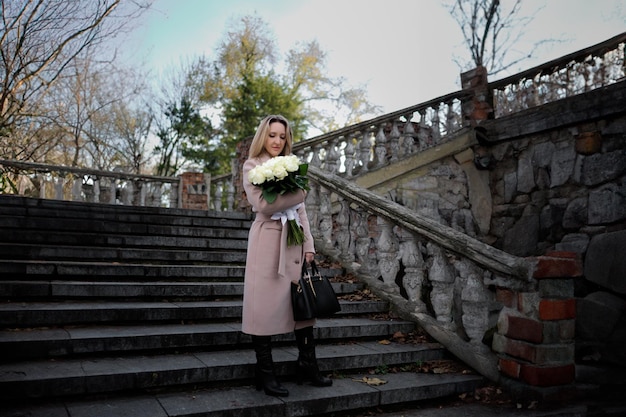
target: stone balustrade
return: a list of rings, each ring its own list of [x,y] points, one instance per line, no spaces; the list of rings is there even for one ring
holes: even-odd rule
[[[626,40],[626,32],[598,44],[548,62],[503,79],[490,83],[490,87],[492,91],[494,113],[496,118],[606,86],[623,80],[626,75],[626,62],[625,58]]]
[[[179,207],[180,197],[180,178],[132,174],[123,172],[107,171],[19,161],[0,160],[0,166],[3,172],[3,178],[13,177],[11,184],[4,184],[5,192],[11,192],[16,194],[42,198],[100,203],[145,206],[167,207],[174,208]]]
[[[209,208],[216,211],[233,211],[237,206],[235,199],[235,188],[232,174],[224,174],[217,176],[211,178],[211,195],[209,199]]]
[[[317,166],[322,166],[329,172],[352,178],[366,173],[371,169],[376,169],[443,143],[453,133],[465,127],[467,117],[464,105],[471,97],[469,92],[461,90],[457,92],[360,123],[325,134],[314,137],[294,144],[293,151],[305,161]]]
[[[514,390],[532,386],[539,391],[548,387],[568,385],[575,381],[574,332],[576,308],[574,297],[574,278],[582,275],[582,263],[578,255],[567,252],[556,252],[537,257],[517,257],[490,246],[447,224],[441,219],[433,219],[423,212],[411,210],[377,194],[364,190],[344,179],[314,165],[309,168],[312,181],[307,200],[307,211],[318,250],[340,263],[382,298],[391,302],[394,309],[404,317],[416,321],[454,354],[485,376]]]

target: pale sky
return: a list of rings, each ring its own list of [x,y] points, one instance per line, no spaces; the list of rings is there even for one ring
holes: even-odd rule
[[[275,34],[280,52],[285,53],[299,41],[317,40],[327,55],[328,74],[333,77],[344,77],[351,86],[366,85],[370,102],[390,112],[414,105],[460,89],[459,76],[460,70],[452,58],[465,52],[459,27],[438,0],[375,0],[367,2],[360,0],[155,0],[152,10],[143,16],[130,41],[126,43],[123,52],[134,64],[141,62],[158,73],[202,54],[212,57],[216,46],[232,20],[245,15],[259,14]],[[536,56],[511,74],[600,42],[626,31],[626,1],[619,0],[523,0],[524,10],[530,13],[543,6],[527,29],[524,42],[517,46],[522,50],[529,49],[537,41],[543,39],[560,39],[559,43],[535,52]]]

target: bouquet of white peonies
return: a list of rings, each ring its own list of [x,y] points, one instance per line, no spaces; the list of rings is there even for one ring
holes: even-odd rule
[[[248,179],[252,184],[261,188],[263,198],[270,204],[276,200],[277,196],[286,193],[293,192],[299,189],[309,191],[308,180],[306,176],[308,169],[308,164],[301,163],[298,157],[294,155],[274,157],[262,164],[251,169],[248,174]],[[278,212],[274,214],[273,218],[282,220],[283,226],[287,223],[289,228],[287,238],[287,245],[299,245],[303,243],[305,238],[300,224],[299,217],[296,212],[300,204],[282,212]]]

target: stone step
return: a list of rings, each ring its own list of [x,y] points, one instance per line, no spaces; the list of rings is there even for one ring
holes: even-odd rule
[[[463,374],[430,374],[406,372],[381,375],[382,385],[371,385],[361,382],[367,374],[352,374],[340,379],[334,379],[332,386],[319,388],[287,381],[283,383],[290,393],[288,397],[271,397],[249,385],[232,387],[192,389],[179,392],[158,392],[132,396],[108,396],[104,398],[76,399],[24,406],[7,406],[8,416],[118,417],[122,416],[143,417],[232,417],[236,416],[279,417],[335,415],[344,412],[355,412],[367,409],[372,410],[382,407],[455,396],[466,393],[471,394],[486,383],[480,376]],[[459,416],[469,414],[453,414]]]
[[[223,387],[226,382],[237,383],[253,378],[256,359],[253,349],[170,354],[110,357],[95,357],[57,361],[27,361],[0,365],[0,399],[5,401],[32,398],[40,398],[109,393],[125,391],[137,391],[156,388],[217,383]],[[437,344],[401,344],[392,342],[387,345],[372,341],[347,344],[321,345],[317,347],[318,364],[322,373],[337,372],[341,374],[347,371],[378,367],[382,364],[389,366],[415,363],[444,358],[445,351]],[[273,348],[273,354],[277,375],[287,377],[295,373],[295,363],[298,353],[294,346]]]
[[[0,353],[4,361],[51,357],[56,358],[77,355],[118,352],[155,351],[192,350],[210,346],[212,350],[226,348],[250,343],[250,338],[241,332],[241,322],[226,323],[157,324],[117,326],[105,325],[84,327],[68,326],[51,329],[5,330],[0,332]],[[390,321],[374,320],[366,318],[343,318],[339,319],[318,319],[315,331],[317,340],[362,339],[370,339],[384,337],[398,332],[409,333],[415,329],[414,323],[400,320]],[[293,333],[273,337],[277,343],[294,342]]]
[[[242,301],[238,300],[218,301],[153,301],[149,302],[135,301],[103,301],[96,300],[88,302],[78,301],[52,302],[0,302],[0,328],[16,328],[50,326],[73,325],[92,323],[141,323],[156,322],[211,321],[220,320],[231,321],[241,319]],[[380,301],[348,301],[340,300],[341,310],[335,316],[384,313],[388,311],[388,303]]]
[[[196,250],[137,248],[106,247],[64,246],[55,245],[12,243],[0,243],[0,259],[11,260],[43,260],[111,262],[184,264],[192,265],[197,264],[209,265],[220,264],[244,264],[246,259],[246,253],[243,249],[238,251],[232,250],[225,251],[213,250]]]
[[[245,265],[233,263],[210,265],[135,263],[82,261],[44,260],[0,260],[0,281],[26,281],[59,280],[70,281],[107,282],[116,280],[123,281],[142,281],[155,282],[171,280],[194,281],[204,283],[223,281],[243,281],[245,273]],[[342,269],[332,268],[319,268],[319,273],[330,278],[342,273]]]
[[[414,331],[415,323],[388,318],[388,303],[373,300],[341,301],[342,311],[329,319],[319,319],[315,330],[318,343],[317,355],[323,373],[333,373],[334,387],[317,389],[297,386],[294,382],[296,352],[293,333],[274,337],[277,371],[292,392],[290,398],[269,397],[251,387],[255,360],[248,336],[241,333],[241,301],[248,230],[252,220],[249,214],[91,204],[0,196],[0,300],[0,358],[0,416],[12,406],[34,405],[35,410],[8,412],[12,415],[91,417],[130,415],[134,417],[182,416],[283,415],[314,415],[383,404],[471,392],[483,379],[472,375],[378,374],[388,383],[377,388],[355,380],[367,375],[359,372],[441,359],[448,355],[438,343],[399,344],[389,335]],[[333,283],[337,294],[352,294],[363,286],[349,283]],[[328,268],[320,271],[330,278],[342,272]],[[387,319],[372,320],[373,314]]]
[[[130,206],[53,200],[49,199],[40,199],[10,195],[0,195],[0,216],[26,216],[30,218],[46,217],[51,218],[90,219],[94,221],[106,221],[136,223],[170,224],[182,226],[213,226],[231,228],[248,228],[252,217],[246,213],[234,211],[205,211],[185,209],[150,207]]]
[[[84,219],[49,217],[39,217],[1,216],[0,221],[0,229],[7,233],[14,231],[32,231],[49,232],[62,231],[68,233],[91,233],[108,234],[170,236],[184,236],[195,237],[243,239],[247,238],[247,228],[238,225],[228,228],[216,221],[212,227],[210,224],[201,226],[193,225],[153,224],[147,219],[140,223],[126,223],[118,221],[95,221],[90,218]]]
[[[232,250],[243,251],[247,250],[247,230],[244,237],[237,239],[231,239],[226,236],[215,232],[215,236],[172,236],[146,235],[104,234],[94,232],[72,232],[60,231],[44,233],[40,230],[0,229],[3,242],[14,244],[35,244],[49,246],[69,246],[123,248],[154,248],[208,250]]]
[[[103,298],[121,298],[125,299],[138,298],[205,298],[209,299],[231,297],[241,297],[243,293],[243,282],[212,282],[158,281],[152,280],[148,282],[132,281],[98,281],[94,282],[53,280],[31,281],[18,280],[20,281],[0,281],[0,296],[11,300],[46,297],[50,300],[62,299]],[[363,284],[344,282],[333,282],[332,285],[335,292],[339,295],[352,293],[363,288]]]
[[[209,281],[216,280],[243,280],[245,269],[243,265],[163,265],[103,262],[44,261],[5,260],[0,260],[0,279],[5,280],[31,279],[38,280],[52,277],[67,280],[83,278],[94,281],[103,279],[154,280],[192,279]]]

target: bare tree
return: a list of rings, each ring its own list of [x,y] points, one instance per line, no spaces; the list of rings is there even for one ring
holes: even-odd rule
[[[77,0],[67,1],[45,0],[2,0],[0,8],[0,144],[0,156],[27,159],[43,146],[31,140],[31,132],[49,128],[45,120],[37,119],[42,116],[40,107],[43,100],[58,80],[64,76],[73,61],[90,49],[121,32],[127,23],[144,10],[147,4],[129,0]],[[24,139],[26,143],[15,142],[16,137]]]
[[[128,117],[128,113],[134,113],[133,107],[144,107],[142,97],[147,94],[146,77],[133,69],[120,69],[111,63],[99,61],[92,51],[75,58],[68,66],[63,76],[59,77],[38,105],[39,119],[46,122],[48,127],[37,131],[34,136],[41,145],[33,155],[34,160],[42,160],[49,163],[73,166],[87,166],[102,169],[110,169],[116,165],[136,166],[125,161],[125,155],[135,155],[136,149],[127,141],[129,126],[123,126],[131,121],[123,120]]]
[[[149,155],[148,144],[154,117],[147,105],[143,107],[131,107],[124,100],[116,103],[113,107],[114,124],[113,125],[117,139],[117,143],[115,156],[112,161],[122,166],[126,167],[125,171],[140,174],[144,174],[149,173],[146,166],[149,160]]]
[[[460,26],[465,43],[471,53],[471,62],[463,62],[457,58],[457,64],[464,70],[472,66],[484,66],[491,76],[511,68],[531,56],[533,50],[540,44],[553,41],[545,40],[536,43],[534,47],[526,51],[515,50],[515,45],[519,43],[525,33],[525,29],[539,10],[530,15],[525,16],[521,14],[522,1],[518,0],[511,2],[502,2],[498,0],[454,0],[453,4],[448,4],[447,7],[451,15]]]

